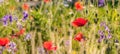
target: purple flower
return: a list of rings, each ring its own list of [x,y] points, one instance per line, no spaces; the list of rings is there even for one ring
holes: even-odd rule
[[[31,34],[28,33],[25,37],[25,40],[30,40],[31,38]]]
[[[104,38],[105,40],[105,35],[103,31],[101,30],[98,31],[98,32],[100,36],[100,38],[98,40],[99,44]]]
[[[100,25],[101,26],[105,26],[107,24],[105,22],[101,22]]]
[[[3,25],[6,26],[7,26],[7,21],[3,21]]]
[[[9,17],[9,15],[5,15],[2,19],[4,27],[5,26],[7,26],[7,22]]]
[[[98,6],[100,7],[104,6],[104,2],[106,1],[103,0],[98,0]]]
[[[102,39],[98,39],[98,43],[101,43]]]
[[[106,36],[102,35],[101,34],[100,39],[104,39],[105,37]]]
[[[104,34],[105,33],[101,30],[100,30],[97,32],[101,35],[99,36],[103,36]]]
[[[23,12],[23,20],[26,20],[28,16],[28,12],[24,11],[26,12]]]
[[[108,39],[112,38],[111,34],[109,33],[107,37]]]
[[[44,48],[43,47],[39,47],[41,48],[38,48],[38,53],[40,54],[44,54],[45,52]]]
[[[14,52],[15,52],[17,48],[16,47],[16,43],[15,42],[11,42],[7,45],[9,46],[8,51],[11,52],[12,52],[12,54],[14,54]]]
[[[0,54],[3,54],[3,52],[5,48],[6,47],[1,46],[0,49]]]
[[[11,23],[12,21],[12,15],[5,15],[2,19],[4,27],[5,25],[6,27],[8,23],[8,19]]]
[[[12,15],[9,15],[9,21],[12,22]]]
[[[18,20],[17,25],[18,29],[22,29],[24,27],[22,25]]]
[[[66,40],[64,44],[66,46],[70,46],[70,41],[68,40]]]

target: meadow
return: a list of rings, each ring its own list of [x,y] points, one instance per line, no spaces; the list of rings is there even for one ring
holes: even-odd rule
[[[99,2],[103,0],[99,0],[95,2],[93,0],[93,4],[90,0],[87,1],[87,4],[85,0],[79,1],[81,0],[74,2],[76,3],[72,3],[72,0],[65,1],[63,0],[41,0],[40,3],[41,4],[35,5],[30,3],[30,4],[23,2],[18,2],[15,0],[0,0],[0,54],[120,54],[120,8],[120,1],[118,0],[114,0],[114,2],[109,0],[108,2]]]

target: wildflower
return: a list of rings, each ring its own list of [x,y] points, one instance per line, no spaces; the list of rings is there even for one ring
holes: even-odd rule
[[[64,46],[65,45],[66,47],[70,46],[70,41],[69,40],[65,40]]]
[[[99,41],[98,39],[99,44],[104,38],[105,40],[105,36],[103,31],[101,30],[98,31],[98,32],[100,36]]]
[[[26,40],[30,40],[31,38],[31,34],[27,33],[29,34],[26,34],[25,39]]]
[[[12,52],[10,53],[14,54],[16,50],[17,49],[16,44],[15,42],[10,42],[8,45],[8,49],[7,47],[8,52]]]
[[[104,2],[106,1],[103,0],[98,0],[98,6],[100,7],[104,6]]]
[[[3,25],[6,26],[7,24],[7,22],[9,17],[10,16],[6,15],[2,18],[3,22]]]
[[[12,15],[9,15],[9,21],[12,22]]]
[[[108,39],[112,38],[111,34],[109,32],[107,38],[108,36]]]
[[[29,9],[29,5],[26,3],[25,2],[22,6],[23,10],[28,11]]]
[[[25,28],[24,28],[20,29],[20,31],[16,34],[19,35],[23,35],[25,31]]]
[[[18,20],[17,25],[18,29],[22,29],[24,27],[22,25]]]
[[[23,13],[23,20],[26,20],[28,16],[28,12],[26,11],[24,12]]]
[[[39,54],[44,54],[45,52],[44,48],[43,47],[39,47],[38,50]]]
[[[45,49],[50,50],[56,50],[57,49],[56,45],[55,47],[51,41],[46,41],[46,43],[45,41],[43,45]]]
[[[0,38],[0,46],[5,46],[9,43],[9,39],[7,38]]]
[[[79,41],[80,41],[84,40],[83,35],[82,33],[78,33],[74,38],[74,40]]]
[[[12,15],[5,15],[2,19],[4,27],[5,25],[6,27],[8,23],[8,19],[11,23],[12,21]]]
[[[46,3],[50,2],[50,0],[44,0],[45,4]]]
[[[76,2],[75,4],[75,8],[78,10],[83,10],[83,7],[81,3],[80,2]]]
[[[72,25],[76,27],[84,26],[87,22],[87,20],[83,18],[78,18],[76,19],[72,22]]]

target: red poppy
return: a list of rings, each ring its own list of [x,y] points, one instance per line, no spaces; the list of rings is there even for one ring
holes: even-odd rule
[[[21,30],[14,35],[18,36],[23,35],[25,32],[25,28],[21,28],[23,29],[19,29]]]
[[[43,45],[45,49],[50,50],[56,50],[57,48],[57,47],[52,45],[54,44],[50,41],[46,41],[46,43],[45,41]]]
[[[73,26],[77,27],[84,26],[87,22],[89,20],[87,20],[83,18],[79,18],[75,19],[72,23]]]
[[[10,42],[8,38],[0,38],[0,46],[5,46]]]
[[[29,11],[29,5],[25,3],[22,5],[22,8],[27,11],[28,9]]]
[[[45,4],[46,3],[50,2],[50,0],[44,0]]]
[[[83,35],[82,33],[78,33],[74,38],[74,40],[79,41],[80,41],[84,40]]]
[[[75,2],[75,8],[78,10],[83,10],[83,6],[82,5],[80,2]]]

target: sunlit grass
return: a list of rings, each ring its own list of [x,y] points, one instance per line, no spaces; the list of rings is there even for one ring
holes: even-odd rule
[[[12,24],[9,23],[9,25],[5,26],[2,25],[2,21],[0,24],[0,29],[1,37],[9,37],[11,41],[15,42],[17,45],[17,51],[14,53],[19,54],[40,54],[39,50],[37,49],[43,47],[43,42],[48,41],[53,41],[54,45],[58,46],[56,51],[49,51],[45,49],[42,49],[45,51],[44,54],[48,53],[49,54],[119,54],[120,47],[118,42],[116,46],[116,44],[114,41],[114,40],[118,40],[119,42],[120,38],[119,36],[120,34],[120,21],[119,23],[120,17],[119,15],[120,9],[119,5],[117,8],[110,8],[106,5],[107,6],[103,7],[100,8],[93,5],[93,7],[90,5],[92,5],[89,1],[89,5],[85,5],[84,7],[85,7],[82,11],[78,11],[74,8],[76,7],[65,7],[62,0],[56,0],[54,4],[53,2],[48,3],[44,3],[42,0],[40,7],[36,9],[32,8],[28,11],[29,15],[29,16],[25,22],[21,22],[23,21],[21,20],[23,16],[22,17],[23,10],[21,9],[20,8],[22,4],[22,1],[21,3],[12,1],[10,2],[4,2],[4,3],[0,5],[0,15],[1,19],[4,15],[9,14],[11,14],[15,16],[17,16],[18,20],[26,29],[26,30],[25,34],[20,36],[20,37],[12,39],[10,37],[11,32],[13,29],[16,33],[18,30],[16,23],[17,23],[16,21],[12,22]],[[110,29],[112,36],[112,38],[107,40],[104,40],[100,43],[98,43],[98,40],[100,36],[98,32],[100,30],[105,30],[104,28],[100,26],[101,21],[102,22],[106,22],[106,24]],[[84,18],[88,20],[88,22],[85,26],[76,28],[71,25],[71,23],[74,19],[78,18],[80,17]],[[85,41],[81,42],[76,41],[73,39],[76,34],[80,32],[82,32],[85,37]],[[31,35],[31,39],[27,41],[24,40],[25,37],[27,33],[30,33]],[[15,5],[16,9],[12,11],[11,11],[10,7]],[[97,23],[94,22],[94,19],[98,18],[96,19],[98,19]],[[7,50],[2,54],[8,54]],[[64,44],[66,43],[67,40],[69,43],[68,45]],[[30,16],[34,17],[31,20]],[[97,15],[97,16],[94,15],[98,14]],[[107,32],[104,33],[107,34]]]

